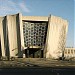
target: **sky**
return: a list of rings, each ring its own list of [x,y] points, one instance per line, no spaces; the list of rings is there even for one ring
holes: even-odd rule
[[[74,7],[75,0],[0,0],[0,16],[3,16],[11,14],[21,13],[26,16],[49,16],[51,14],[55,16],[58,16],[63,18],[64,19],[68,20],[69,23],[67,36],[66,47],[75,47],[75,37],[74,39],[75,35],[75,32],[74,34],[75,30],[74,27],[75,29],[75,24],[74,20],[75,14],[74,15],[75,7],[74,9],[75,5]]]

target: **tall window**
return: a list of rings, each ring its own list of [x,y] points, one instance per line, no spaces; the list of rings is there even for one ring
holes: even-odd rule
[[[71,54],[73,54],[73,50],[71,50]]]
[[[68,50],[68,54],[70,54],[70,50]]]

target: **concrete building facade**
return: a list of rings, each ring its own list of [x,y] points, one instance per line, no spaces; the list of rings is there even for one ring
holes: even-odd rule
[[[26,57],[34,57],[32,58],[38,57],[36,58],[40,57],[51,58],[57,59],[56,58],[62,57],[63,53],[65,49],[66,36],[67,34],[68,24],[67,20],[62,19],[62,18],[51,15],[49,17],[39,16],[21,16],[23,15],[19,13],[19,14],[12,15],[8,15],[3,17],[0,17],[0,37],[1,51],[1,55],[2,57],[6,57],[6,56],[11,58],[12,57],[23,57],[23,53],[25,56]]]
[[[64,55],[65,58],[75,58],[75,48],[65,48]]]

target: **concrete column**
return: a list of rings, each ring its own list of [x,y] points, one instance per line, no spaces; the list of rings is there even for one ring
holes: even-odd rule
[[[3,57],[7,56],[5,54],[6,46],[5,48],[6,42],[6,36],[5,38],[6,34],[5,36],[6,32],[6,17],[0,17],[0,34],[1,44],[2,56]]]
[[[45,57],[47,58],[51,58],[56,59],[60,57],[62,57],[62,52],[65,47],[65,38],[66,40],[65,36],[66,38],[67,29],[67,25],[68,25],[66,20],[61,19],[60,17],[56,17],[51,15],[48,20],[48,26],[47,35],[45,47],[44,54],[45,52]],[[63,27],[64,25],[64,29]]]
[[[23,55],[24,45],[24,41],[23,30],[23,26],[22,19],[22,15],[23,14],[19,13],[19,20],[20,30],[20,34],[21,46],[21,50],[20,55],[22,56]]]
[[[17,41],[17,32],[16,28],[17,30],[16,25],[16,15],[11,15],[13,16],[10,15],[8,16],[7,17],[7,21],[8,33],[9,46],[10,53],[9,51],[10,57],[18,56],[18,52]]]
[[[17,32],[17,38],[18,50],[18,57],[23,57],[24,44],[23,31],[22,16],[22,14],[20,12],[18,15],[17,13],[16,20]]]
[[[1,23],[0,26],[0,58],[1,56],[1,51],[2,53],[1,48]]]
[[[20,29],[19,18],[18,20],[19,16],[18,14],[14,15],[8,15],[7,17],[7,21],[8,33],[9,47],[10,52],[9,50],[10,54],[10,57],[18,57],[19,56],[19,52],[21,49],[20,36]]]
[[[23,55],[23,51],[21,51],[21,47],[22,41],[21,32],[23,34],[21,30],[23,30],[21,28],[22,22],[22,18],[21,20],[22,15],[21,14],[17,14],[15,15],[8,15],[7,18],[7,22],[8,34],[9,46],[9,50],[10,54],[9,52],[11,58],[12,57],[22,57]],[[24,42],[24,41],[23,40],[23,42]]]

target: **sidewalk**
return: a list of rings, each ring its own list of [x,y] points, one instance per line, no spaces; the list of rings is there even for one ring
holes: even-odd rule
[[[62,61],[54,60],[50,60],[38,58],[19,58],[17,59],[13,60],[15,61],[0,61],[0,68],[20,68],[33,67],[59,67],[63,68],[66,67],[71,68],[69,67],[73,68],[71,67],[75,68],[75,61]]]

